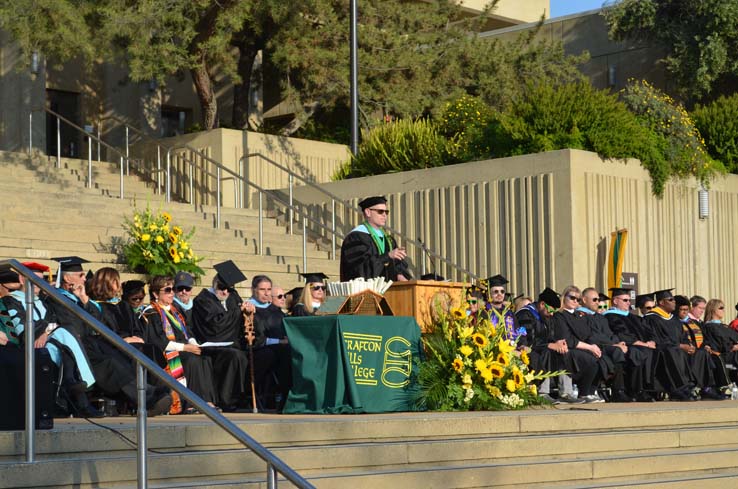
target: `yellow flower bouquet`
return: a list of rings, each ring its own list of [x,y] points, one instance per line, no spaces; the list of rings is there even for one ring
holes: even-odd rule
[[[463,309],[452,309],[446,314],[440,314],[431,331],[423,339],[428,358],[420,365],[419,380],[421,388],[417,403],[419,408],[444,411],[481,410],[511,410],[544,403],[537,393],[535,381],[558,375],[563,372],[536,372],[529,369],[529,359],[525,350],[518,350],[515,343],[505,338],[504,328],[496,328],[482,315],[475,318],[468,316]]]
[[[174,275],[178,271],[185,271],[197,277],[203,275],[203,270],[197,265],[203,258],[197,256],[193,251],[190,243],[195,231],[193,227],[187,234],[180,226],[172,224],[172,215],[163,211],[154,214],[148,206],[144,211],[135,210],[132,219],[125,218],[123,226],[128,236],[128,241],[123,248],[123,252],[130,269],[143,272],[150,275]]]

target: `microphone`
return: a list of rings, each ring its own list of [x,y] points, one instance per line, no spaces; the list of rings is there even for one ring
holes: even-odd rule
[[[431,280],[442,281],[446,279],[441,276],[436,274],[434,263],[433,259],[428,249],[422,240],[419,238],[416,240],[421,244],[421,248],[425,256],[428,260],[430,262],[431,272],[430,274],[425,274],[420,277],[421,280]]]

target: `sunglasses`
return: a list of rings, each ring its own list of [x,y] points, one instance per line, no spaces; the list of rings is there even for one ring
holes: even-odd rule
[[[603,305],[605,304],[601,305],[600,305],[598,309],[601,310],[605,310],[607,309],[607,305]]]
[[[229,286],[221,283],[218,283],[216,286],[217,290],[224,291],[229,290]]]
[[[621,300],[623,302],[629,302],[632,300],[629,298],[621,298],[623,299],[618,299]]]
[[[566,298],[573,301],[579,301],[580,297],[578,296],[571,295],[567,295]]]
[[[388,215],[389,213],[389,209],[376,209],[370,208],[370,210],[376,212],[381,215]]]
[[[492,295],[496,295],[505,294],[505,289],[492,289],[491,292]]]
[[[326,290],[326,286],[324,285],[319,285],[315,286],[311,286],[311,290],[315,290],[316,291],[321,290],[325,291]]]
[[[278,299],[282,299],[286,297],[286,295],[284,294],[280,294],[275,296],[277,300]]]
[[[600,301],[599,297],[596,297],[591,299],[593,302],[600,302]]]
[[[653,306],[646,306],[644,309],[647,311],[651,311],[653,308]]]
[[[192,287],[186,286],[180,286],[176,288],[176,292],[188,291],[186,292],[188,292],[192,290]]]
[[[128,299],[132,302],[141,302],[144,300],[145,296],[133,296]]]
[[[478,302],[478,300],[476,299],[473,299],[466,301],[470,304],[477,304]]]
[[[161,288],[159,291],[161,293],[169,293],[173,292],[174,288],[170,286],[170,287]]]
[[[723,310],[726,308],[723,306],[718,307],[719,310]]]

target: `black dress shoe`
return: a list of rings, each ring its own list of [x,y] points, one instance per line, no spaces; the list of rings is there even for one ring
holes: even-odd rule
[[[105,417],[105,414],[90,404],[87,404],[86,406],[77,409],[77,415],[82,418],[101,418]]]
[[[632,402],[635,400],[629,396],[624,390],[619,390],[614,393],[611,397],[609,401],[610,402],[627,403]]]
[[[636,402],[654,402],[657,400],[647,392],[639,392],[636,396],[635,398]]]

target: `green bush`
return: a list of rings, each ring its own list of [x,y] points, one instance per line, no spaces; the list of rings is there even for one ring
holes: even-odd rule
[[[715,175],[724,171],[723,166],[710,157],[699,131],[685,109],[670,97],[652,86],[644,80],[640,81],[630,80],[622,94],[622,99],[628,107],[637,117],[641,124],[654,132],[666,141],[664,157],[669,164],[669,174],[681,178],[693,176],[706,185]]]
[[[394,122],[384,123],[368,131],[362,131],[362,140],[355,158],[334,174],[334,178],[350,178],[442,166],[445,143],[443,138],[438,132],[433,123],[427,120],[401,120]]]
[[[446,154],[443,160],[448,164],[471,161],[489,157],[492,151],[489,143],[488,130],[495,120],[494,112],[480,98],[464,95],[453,101],[447,103],[438,123],[439,131],[446,139]]]
[[[719,161],[732,173],[738,173],[738,93],[728,97],[722,96],[706,106],[697,106],[693,112],[693,118],[696,125],[704,139],[704,143],[710,156]]]
[[[565,85],[529,84],[522,94],[501,117],[501,126],[491,133],[494,139],[489,142],[496,156],[520,155],[567,148],[593,151],[606,158],[639,158],[652,177],[652,190],[657,195],[662,195],[664,184],[669,177],[668,164],[664,156],[665,140],[647,128],[642,126],[625,105],[609,92],[595,89],[587,81]]]

